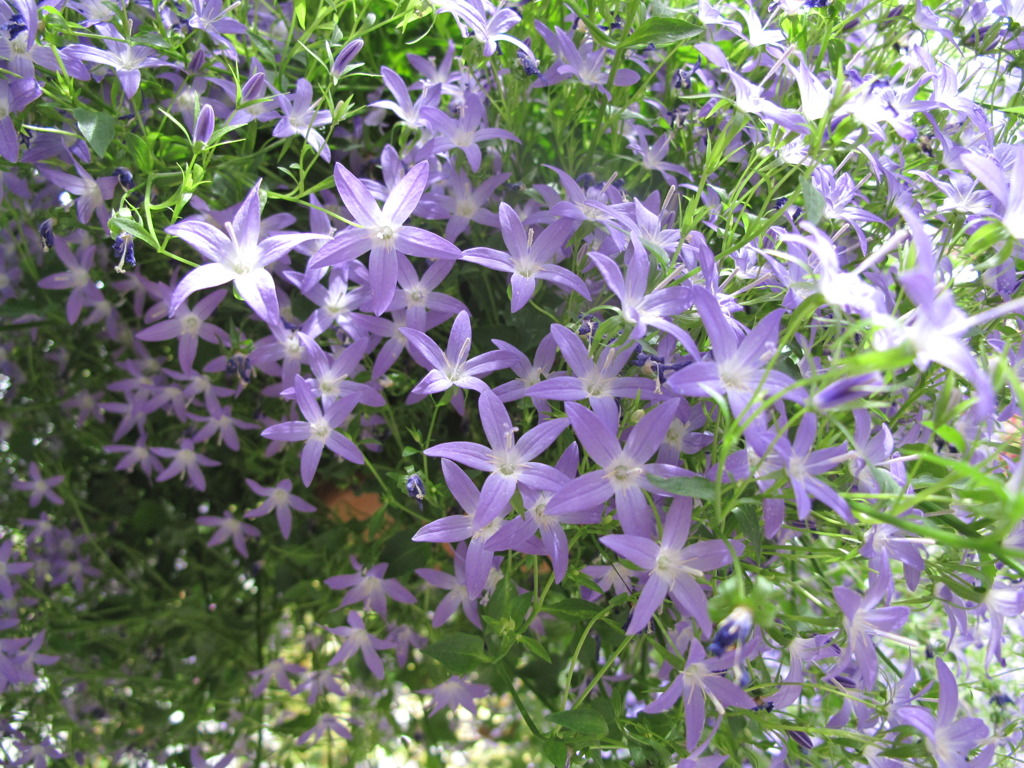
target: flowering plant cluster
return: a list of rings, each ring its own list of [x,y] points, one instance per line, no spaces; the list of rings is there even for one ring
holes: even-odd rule
[[[1024,312],[1024,9],[1011,0],[706,3],[436,0],[424,4],[343,0],[0,1],[0,524],[0,754],[5,765],[173,766],[432,765],[919,766],[1010,765],[1024,734],[1024,463],[1020,455]]]

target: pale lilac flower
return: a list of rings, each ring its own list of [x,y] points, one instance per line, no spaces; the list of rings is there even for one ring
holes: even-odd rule
[[[520,485],[541,490],[555,491],[564,484],[565,476],[553,467],[533,460],[552,444],[568,423],[567,419],[554,419],[538,424],[515,441],[516,430],[504,405],[492,391],[486,390],[481,393],[479,403],[481,421],[489,446],[463,441],[450,442],[427,448],[424,452],[427,456],[451,459],[472,468],[489,473],[483,485],[482,494],[487,501],[488,517],[481,522],[480,528],[503,511]]]
[[[475,700],[490,694],[490,689],[487,685],[470,683],[465,677],[453,675],[445,681],[430,688],[418,689],[417,693],[425,696],[429,695],[432,699],[432,704],[427,716],[431,717],[445,708],[455,711],[460,705],[475,716],[476,712]]]
[[[187,473],[191,484],[200,491],[206,491],[206,482],[201,467],[211,467],[220,466],[221,462],[209,458],[196,452],[193,440],[189,438],[183,438],[178,448],[157,447],[151,448],[152,452],[158,456],[173,460],[156,478],[157,482],[163,482],[175,477],[182,477]]]
[[[326,735],[330,732],[346,740],[350,740],[354,737],[351,732],[337,716],[330,712],[323,712],[313,727],[301,734],[296,741],[297,745],[316,744]]]
[[[196,518],[197,522],[201,525],[212,527],[217,529],[207,543],[207,547],[215,547],[225,542],[230,538],[234,547],[242,557],[249,557],[245,538],[257,538],[261,536],[259,529],[254,526],[234,517],[228,512],[224,512],[222,517],[207,515],[203,515]]]
[[[748,407],[757,391],[767,396],[788,389],[784,397],[802,403],[806,396],[802,389],[793,387],[794,382],[788,375],[772,370],[765,370],[764,365],[775,355],[779,334],[779,323],[785,310],[779,309],[769,313],[740,342],[728,323],[718,300],[707,290],[698,286],[693,289],[693,301],[699,313],[712,346],[714,361],[694,363],[673,374],[667,381],[669,389],[687,396],[706,396],[711,393],[725,394],[734,416],[739,417]]]
[[[147,478],[152,476],[153,472],[161,472],[163,467],[157,459],[148,445],[146,436],[143,432],[139,437],[134,445],[120,445],[114,444],[103,446],[104,453],[120,453],[124,454],[115,466],[115,470],[129,472],[138,467]]]
[[[986,749],[974,759],[970,759],[970,752],[989,736],[989,729],[981,719],[972,717],[956,719],[959,703],[958,687],[954,675],[940,658],[936,658],[936,671],[939,684],[938,706],[935,714],[920,706],[905,706],[897,710],[896,716],[901,723],[913,727],[923,735],[929,751],[935,759],[938,768],[985,768],[991,763],[992,749]]]
[[[696,621],[704,636],[710,636],[712,629],[705,592],[697,579],[703,579],[705,572],[728,566],[732,561],[734,552],[737,557],[743,553],[744,543],[737,541],[728,542],[716,540],[698,541],[686,546],[691,524],[692,500],[680,500],[674,503],[666,516],[660,543],[644,536],[612,534],[600,537],[603,544],[647,572],[647,578],[633,611],[626,631],[629,635],[643,631],[654,615],[660,611],[668,594],[690,616]]]
[[[262,668],[248,673],[256,682],[249,688],[253,696],[262,696],[266,691],[271,681],[275,682],[278,688],[288,693],[296,693],[296,687],[289,676],[299,676],[305,673],[305,668],[298,664],[288,662],[281,658],[277,658],[272,660]]]
[[[62,53],[71,55],[82,61],[88,61],[105,65],[114,69],[126,97],[131,100],[139,90],[141,79],[140,68],[169,67],[178,68],[178,65],[156,55],[154,50],[145,46],[132,46],[113,25],[103,24],[100,28],[104,36],[105,50],[89,45],[72,44],[65,47]]]
[[[479,376],[507,367],[512,361],[506,352],[499,350],[484,353],[473,358],[469,357],[472,338],[472,330],[468,313],[464,310],[458,314],[453,324],[446,352],[442,350],[428,335],[414,329],[406,328],[401,330],[409,341],[410,352],[415,359],[422,359],[430,369],[426,376],[412,389],[408,402],[416,402],[426,395],[444,392],[454,386],[481,392],[488,388]]]
[[[511,8],[501,8],[486,0],[430,0],[440,12],[447,12],[452,14],[456,20],[464,37],[473,37],[481,43],[483,55],[489,57],[497,53],[499,41],[507,42],[519,48],[532,56],[529,47],[519,40],[504,33],[518,24],[521,19],[520,14]]]
[[[367,569],[363,567],[353,554],[349,559],[356,572],[351,574],[343,574],[327,578],[323,581],[329,588],[346,592],[338,609],[358,603],[362,603],[363,609],[374,611],[383,619],[387,619],[387,602],[388,598],[404,604],[416,604],[416,597],[395,578],[383,578],[389,563],[378,563]]]
[[[753,709],[756,705],[753,699],[738,686],[727,679],[722,673],[734,665],[731,654],[720,658],[709,660],[700,642],[695,639],[690,642],[689,652],[685,667],[655,699],[643,709],[646,713],[655,714],[668,711],[682,696],[684,703],[684,711],[687,749],[692,751],[696,746],[706,723],[706,705],[708,698],[718,713],[724,715],[726,707],[738,707],[744,709]]]
[[[44,166],[41,170],[42,174],[55,185],[76,197],[75,203],[80,223],[87,224],[94,215],[105,229],[111,215],[104,202],[112,199],[118,183],[116,176],[105,176],[95,180],[75,159],[74,164],[77,175],[71,174]]]
[[[512,311],[517,312],[524,307],[534,295],[537,280],[544,280],[552,282],[567,290],[577,292],[589,301],[591,297],[586,285],[575,273],[554,263],[560,257],[563,245],[576,228],[576,222],[560,217],[536,236],[532,228],[527,232],[520,218],[510,206],[503,202],[499,206],[499,221],[507,252],[485,247],[471,248],[464,252],[463,260],[511,274]]]
[[[33,569],[32,562],[10,562],[13,550],[13,541],[6,537],[0,545],[0,595],[9,600],[13,600],[15,595],[15,585],[11,580],[11,576],[19,576]]]
[[[60,475],[43,478],[37,463],[33,461],[28,464],[28,480],[22,481],[13,481],[11,487],[15,490],[26,491],[30,492],[29,507],[37,507],[44,498],[53,505],[63,505],[64,501],[54,489],[64,481],[65,475]]]
[[[263,237],[261,231],[261,217],[259,200],[260,180],[246,197],[231,221],[223,223],[226,232],[204,221],[190,220],[177,223],[167,228],[168,233],[184,240],[210,262],[194,269],[176,285],[167,312],[172,317],[186,298],[196,291],[232,282],[238,293],[262,320],[268,323],[277,322],[280,312],[274,281],[267,267],[279,259],[297,245],[315,237],[312,233],[284,233]]]
[[[619,376],[620,371],[630,362],[633,347],[605,345],[595,363],[585,345],[578,335],[562,325],[553,324],[550,329],[551,335],[574,375],[562,376],[553,376],[530,387],[527,393],[530,397],[563,401],[574,401],[589,399],[592,403],[617,398],[647,398],[655,394],[655,383],[645,377]]]
[[[222,290],[213,293],[199,301],[193,310],[186,309],[186,313],[178,313],[176,317],[158,322],[138,332],[135,337],[144,341],[166,341],[174,338],[178,338],[178,358],[183,372],[192,370],[200,338],[210,343],[226,346],[230,345],[230,336],[220,328],[206,321],[228,293]]]
[[[419,99],[414,103],[403,79],[394,71],[386,67],[381,67],[381,73],[384,84],[394,96],[394,100],[377,100],[368,106],[393,111],[406,126],[413,129],[419,129],[427,126],[427,117],[439,111],[438,106],[440,101],[441,85],[435,85],[425,88]]]
[[[456,608],[461,606],[466,617],[474,626],[482,629],[477,600],[470,597],[467,585],[466,568],[465,545],[459,544],[455,550],[453,574],[430,568],[419,568],[415,571],[418,576],[430,585],[447,591],[447,593],[436,606],[431,624],[435,628],[439,627],[454,615]]]
[[[630,430],[623,446],[617,433],[618,409],[613,405],[592,411],[576,403],[566,403],[566,413],[577,438],[592,461],[601,467],[576,478],[556,491],[548,503],[545,513],[553,515],[582,511],[603,506],[609,499],[614,498],[615,514],[626,534],[653,538],[656,528],[650,504],[645,493],[660,493],[647,477],[649,473],[664,476],[678,474],[683,471],[674,466],[648,463],[665,438],[679,403],[673,398],[648,411]]]
[[[850,588],[836,585],[833,589],[833,595],[843,614],[843,623],[847,636],[847,645],[838,664],[840,666],[852,657],[858,662],[860,677],[866,689],[872,689],[877,681],[878,667],[877,650],[872,638],[878,636],[905,643],[898,633],[910,616],[910,608],[903,606],[875,607],[882,598],[884,588],[879,581],[879,586],[873,586],[867,595],[861,596]]]
[[[360,652],[366,665],[373,675],[378,679],[384,679],[384,669],[383,662],[378,653],[379,650],[391,649],[395,648],[395,643],[372,636],[367,630],[362,618],[355,611],[349,611],[347,619],[348,626],[329,628],[329,632],[345,639],[341,647],[329,662],[330,667],[349,660],[356,652]]]
[[[233,59],[237,58],[234,44],[223,35],[227,34],[247,34],[247,28],[240,22],[229,16],[228,13],[240,4],[236,1],[224,9],[223,0],[193,0],[192,5],[194,12],[188,23],[190,27],[203,31],[222,47],[222,52]]]
[[[340,195],[354,219],[356,225],[342,232],[317,252],[310,260],[308,269],[341,264],[369,252],[370,287],[372,292],[372,309],[378,316],[388,309],[395,293],[398,276],[398,253],[440,259],[458,259],[462,252],[443,238],[420,228],[403,224],[419,203],[427,184],[428,164],[424,161],[413,167],[391,191],[381,209],[364,184],[339,163],[335,164],[335,180]]]
[[[325,447],[346,460],[358,464],[364,464],[364,459],[357,446],[347,437],[336,430],[346,423],[358,402],[353,396],[341,398],[332,403],[326,410],[322,409],[312,388],[300,375],[296,374],[293,381],[296,400],[305,421],[282,422],[269,427],[260,434],[272,440],[289,441],[304,441],[301,457],[300,477],[307,487],[311,484]]]
[[[501,139],[522,143],[515,135],[506,130],[490,127],[479,127],[487,115],[482,100],[475,93],[467,93],[462,104],[457,118],[453,118],[438,110],[428,116],[428,125],[436,133],[431,145],[432,152],[441,152],[453,149],[461,149],[472,172],[478,172],[482,161],[482,152],[478,142]]]
[[[465,577],[467,593],[470,599],[478,598],[486,586],[494,559],[493,552],[486,547],[487,542],[497,531],[508,508],[508,501],[482,494],[462,469],[447,459],[442,459],[442,468],[448,488],[465,513],[447,516],[422,526],[413,537],[413,541],[452,543],[469,540],[465,563]]]
[[[319,126],[328,125],[333,121],[329,110],[316,110],[313,101],[312,85],[306,78],[300,78],[296,84],[294,94],[290,97],[286,94],[278,94],[276,98],[283,117],[273,129],[273,137],[282,138],[298,134],[327,162],[330,158],[330,150],[324,137],[314,129]]]
[[[697,351],[689,335],[670,319],[683,313],[692,306],[689,286],[667,286],[668,280],[663,280],[653,290],[648,287],[650,272],[650,259],[645,249],[628,247],[625,257],[625,274],[614,260],[597,251],[590,252],[589,257],[604,278],[605,282],[620,301],[620,314],[625,321],[633,326],[628,339],[639,340],[645,337],[649,325],[676,338],[685,346]]]
[[[288,479],[283,480],[272,488],[263,486],[247,478],[246,483],[253,492],[265,497],[261,504],[245,513],[244,518],[253,519],[275,512],[282,537],[288,540],[292,527],[292,512],[312,513],[316,511],[316,507],[298,496],[291,493],[293,483]]]

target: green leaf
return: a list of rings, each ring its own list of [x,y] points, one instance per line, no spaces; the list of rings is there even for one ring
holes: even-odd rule
[[[706,500],[714,500],[717,495],[717,483],[702,477],[685,477],[663,478],[649,476],[648,478],[652,484],[675,495]]]
[[[801,188],[804,204],[804,218],[812,224],[817,225],[824,215],[825,207],[825,199],[821,193],[807,177],[801,179]]]
[[[572,731],[590,739],[599,739],[608,734],[608,726],[604,718],[590,707],[581,707],[576,709],[551,714],[546,718],[551,722],[567,730]]]
[[[600,612],[601,608],[588,601],[577,598],[566,598],[555,604],[545,606],[545,611],[556,617],[578,622],[587,622],[596,614]]]
[[[672,17],[653,17],[646,20],[628,37],[622,42],[621,47],[643,47],[652,43],[656,45],[675,43],[696,38],[702,35],[704,30],[704,26],[688,15]]]
[[[545,757],[552,764],[561,768],[565,765],[568,748],[566,744],[557,740],[551,739],[545,741],[542,746],[542,751]]]
[[[127,233],[136,239],[144,242],[151,247],[155,249],[159,248],[158,244],[151,236],[148,231],[133,219],[119,216],[112,216],[109,221],[109,226],[111,233],[115,235],[121,232]]]
[[[456,674],[462,675],[466,674],[491,661],[485,653],[482,640],[479,636],[462,633],[451,633],[424,648],[424,653],[434,658],[450,671]]]
[[[82,134],[95,153],[97,159],[105,155],[108,148],[114,137],[116,122],[113,116],[105,113],[97,112],[83,107],[73,110],[72,113]]]
[[[519,642],[532,653],[547,662],[551,662],[551,658],[547,651],[541,643],[535,639],[526,635],[519,635]]]

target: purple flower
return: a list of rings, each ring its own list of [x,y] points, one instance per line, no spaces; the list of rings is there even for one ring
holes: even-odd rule
[[[628,338],[638,340],[646,337],[648,324],[676,338],[683,344],[693,346],[690,337],[668,318],[682,314],[691,307],[690,289],[686,286],[655,287],[652,291],[648,289],[650,261],[645,249],[635,247],[627,250],[625,277],[619,266],[610,258],[596,251],[591,252],[589,256],[604,278],[606,283],[620,301],[620,314],[633,328]],[[664,286],[669,280],[663,280],[658,284]]]
[[[388,563],[378,563],[368,569],[363,568],[355,556],[350,556],[350,560],[357,573],[340,575],[327,578],[324,582],[330,589],[347,591],[338,608],[362,602],[364,610],[369,609],[386,619],[388,598],[404,604],[416,604],[416,599],[410,591],[393,578],[387,579],[383,578],[388,567]]]
[[[600,538],[603,544],[649,573],[633,611],[627,634],[635,634],[641,632],[663,605],[666,596],[670,594],[679,606],[695,619],[704,636],[710,636],[712,629],[705,592],[696,579],[702,578],[705,572],[726,566],[732,562],[731,546],[737,557],[742,554],[745,545],[738,541],[727,542],[714,540],[701,541],[685,546],[690,530],[692,501],[681,499],[675,501],[666,517],[660,543],[644,536],[611,534]]]
[[[227,295],[226,291],[221,290],[213,293],[199,301],[194,309],[154,324],[137,333],[136,338],[145,341],[166,341],[174,338],[178,338],[178,356],[182,371],[189,372],[192,368],[198,348],[199,338],[211,343],[226,346],[230,343],[230,336],[218,327],[206,322],[214,310]]]
[[[155,67],[175,67],[179,66],[161,57],[154,55],[155,51],[147,46],[131,46],[113,25],[103,24],[97,28],[104,36],[105,50],[88,45],[70,44],[63,49],[63,53],[72,55],[81,61],[88,61],[105,65],[113,68],[120,82],[126,97],[131,100],[139,89],[141,78],[140,69]]]
[[[207,547],[219,546],[230,538],[234,547],[243,558],[249,556],[245,538],[257,538],[261,536],[259,529],[233,516],[228,512],[224,512],[222,517],[207,515],[203,515],[196,518],[197,522],[201,525],[217,528],[207,543]]]
[[[13,481],[11,487],[15,490],[30,491],[29,507],[36,507],[44,498],[52,504],[60,506],[64,504],[64,500],[53,490],[64,481],[64,475],[53,476],[48,478],[43,478],[35,461],[29,463],[28,468],[29,479],[25,481]]]
[[[518,138],[509,131],[497,128],[479,127],[486,115],[483,103],[479,96],[471,92],[466,94],[457,118],[453,118],[438,110],[428,115],[428,124],[437,134],[431,145],[432,151],[440,152],[452,149],[461,149],[471,170],[475,172],[479,171],[483,153],[477,143],[495,139],[504,139],[520,143]]]
[[[592,403],[603,400],[611,401],[615,398],[651,397],[654,393],[655,383],[643,377],[618,376],[620,372],[630,361],[633,347],[606,345],[602,350],[596,363],[591,358],[590,352],[579,336],[564,326],[552,324],[551,334],[574,376],[554,376],[529,388],[528,393],[531,398],[536,398],[567,401],[576,401],[589,398]]]
[[[14,600],[15,586],[11,580],[11,576],[18,576],[32,570],[33,564],[29,562],[11,562],[13,547],[13,541],[7,537],[0,545],[0,593],[6,600]]]
[[[577,438],[592,461],[602,467],[574,479],[557,491],[548,502],[546,513],[555,515],[586,510],[601,506],[611,498],[615,499],[616,515],[626,533],[632,536],[652,538],[655,532],[655,522],[645,493],[659,493],[646,477],[651,469],[662,475],[678,474],[681,470],[670,465],[647,464],[664,440],[679,402],[673,398],[648,411],[630,431],[623,447],[617,434],[618,412],[615,406],[592,411],[576,403],[566,403],[566,412]]]
[[[348,625],[328,629],[332,634],[345,638],[341,647],[329,661],[329,665],[333,666],[346,661],[352,657],[356,652],[360,652],[364,661],[371,672],[378,679],[384,679],[384,669],[383,662],[378,653],[379,650],[391,649],[395,647],[395,643],[375,637],[369,634],[361,617],[355,611],[349,611],[347,619]]]
[[[228,12],[239,4],[234,2],[225,10],[222,0],[193,0],[192,5],[194,12],[188,23],[190,27],[203,31],[224,48],[221,50],[232,59],[236,59],[235,46],[223,35],[228,34],[247,34],[247,28],[238,21],[228,16]]]
[[[461,606],[466,617],[474,626],[483,629],[476,600],[470,597],[467,585],[466,568],[466,559],[462,544],[455,550],[454,563],[454,574],[428,568],[418,568],[415,573],[430,585],[448,592],[435,607],[432,623],[433,628],[440,627],[453,615],[457,607]]]
[[[880,636],[901,643],[906,643],[898,632],[910,617],[910,608],[902,606],[875,607],[883,595],[884,588],[879,580],[863,597],[845,586],[834,586],[833,595],[843,614],[843,623],[847,636],[847,644],[838,666],[854,657],[860,667],[860,676],[866,689],[873,688],[877,680],[878,666],[877,650],[871,637]]]
[[[708,661],[703,646],[695,638],[690,644],[689,653],[684,670],[677,675],[665,690],[644,708],[645,712],[654,714],[668,711],[679,699],[683,697],[686,732],[686,748],[692,752],[698,742],[706,721],[706,707],[708,698],[720,714],[724,714],[726,706],[753,709],[756,705],[753,699],[734,683],[726,679],[722,673],[734,665],[730,655]]]
[[[173,316],[186,298],[196,291],[232,282],[238,293],[262,320],[268,323],[276,322],[280,313],[274,281],[267,267],[297,245],[317,236],[307,233],[285,233],[262,237],[259,192],[261,183],[259,180],[246,197],[231,221],[224,223],[226,233],[206,222],[192,220],[180,222],[167,228],[167,232],[186,241],[211,263],[197,267],[184,277],[174,290],[170,301],[168,315]]]
[[[938,768],[985,768],[991,761],[991,750],[986,750],[974,760],[970,760],[970,752],[989,736],[989,729],[980,718],[956,718],[959,700],[957,683],[951,671],[941,659],[936,658],[936,669],[939,685],[939,694],[936,714],[920,706],[905,706],[897,710],[896,717],[903,724],[913,727],[924,736],[929,751],[935,758]]]
[[[475,443],[458,441],[430,447],[423,452],[428,456],[451,459],[474,469],[489,472],[482,489],[482,495],[487,500],[488,518],[480,521],[481,527],[503,511],[520,485],[541,490],[555,491],[565,483],[565,476],[553,467],[533,460],[552,444],[568,423],[566,419],[555,419],[539,424],[515,441],[515,431],[506,408],[492,391],[486,390],[479,395],[480,419],[490,447]]]
[[[246,483],[253,492],[266,497],[260,505],[245,513],[245,518],[252,519],[264,516],[272,512],[276,514],[277,519],[281,533],[284,539],[289,539],[292,526],[292,511],[311,513],[316,511],[316,507],[297,496],[291,493],[292,487],[291,481],[287,479],[283,480],[276,486],[272,488],[261,485],[250,479],[246,479]]]
[[[505,41],[521,49],[532,56],[529,48],[521,41],[504,33],[519,23],[521,15],[511,8],[498,8],[488,0],[432,0],[440,12],[448,12],[454,16],[464,37],[473,37],[481,43],[484,56],[490,57],[496,52],[500,41]]]
[[[490,693],[490,689],[487,685],[470,683],[464,677],[453,675],[445,681],[431,688],[418,689],[417,693],[432,696],[432,704],[427,716],[432,717],[444,708],[455,710],[461,705],[475,716],[476,712],[475,699],[482,698]]]
[[[461,254],[460,250],[441,237],[420,228],[403,224],[419,203],[427,184],[428,164],[424,161],[413,167],[391,191],[381,209],[364,184],[339,163],[335,165],[335,180],[340,195],[353,217],[355,225],[342,232],[317,252],[307,265],[310,270],[344,263],[369,251],[369,267],[372,296],[371,308],[377,316],[387,310],[394,296],[398,277],[398,253],[441,259],[457,259]]]
[[[305,441],[301,456],[300,476],[305,486],[310,486],[320,461],[325,446],[337,455],[353,463],[364,464],[363,456],[353,441],[336,430],[345,423],[358,403],[358,399],[351,396],[338,399],[324,411],[318,402],[314,390],[300,375],[296,374],[293,381],[296,400],[305,421],[283,422],[269,427],[260,434],[272,440],[291,441]]]
[[[488,387],[478,376],[507,367],[512,361],[506,352],[499,350],[488,352],[469,359],[469,354],[472,340],[471,327],[468,311],[461,311],[454,321],[446,352],[424,333],[411,328],[405,328],[401,331],[409,341],[411,354],[418,359],[422,357],[431,370],[412,390],[408,402],[415,402],[428,394],[435,394],[446,391],[453,386],[481,392]]]
[[[351,732],[335,714],[328,712],[324,712],[319,717],[315,725],[300,736],[296,743],[301,746],[310,743],[317,743],[330,732],[346,740],[350,740],[354,737]]]
[[[276,98],[283,116],[273,130],[273,136],[280,138],[299,135],[327,162],[330,158],[330,151],[324,137],[313,128],[331,123],[332,117],[329,110],[315,110],[312,100],[312,86],[306,78],[300,78],[296,84],[295,92],[291,98],[286,94],[278,94]]]
[[[494,558],[493,552],[486,548],[487,540],[500,528],[500,521],[508,509],[508,501],[501,501],[495,497],[483,495],[462,469],[447,459],[442,459],[442,468],[448,488],[465,513],[442,518],[422,526],[413,537],[413,541],[453,543],[469,539],[468,549],[465,560],[465,581],[469,599],[477,599],[486,586]]]
[[[87,224],[95,213],[101,225],[106,228],[110,213],[104,202],[112,199],[118,183],[115,176],[105,176],[95,180],[75,159],[74,164],[77,176],[44,166],[41,170],[42,174],[56,186],[77,197],[75,203],[80,223]]]
[[[502,233],[508,252],[483,247],[473,248],[464,252],[463,259],[499,271],[511,273],[512,311],[517,312],[527,304],[535,292],[537,280],[550,281],[568,290],[577,292],[589,301],[591,297],[588,289],[581,279],[571,271],[554,263],[567,239],[576,228],[576,221],[559,218],[534,238],[534,229],[527,231],[519,217],[510,206],[503,202],[499,206],[498,216]]]
[[[192,485],[200,491],[206,490],[206,482],[201,467],[209,467],[220,466],[221,462],[209,458],[196,452],[193,440],[189,438],[183,438],[180,443],[179,448],[155,447],[151,449],[153,453],[163,458],[172,459],[171,463],[156,477],[157,482],[162,482],[187,474]]]
[[[781,372],[765,370],[764,365],[775,355],[779,334],[779,323],[785,310],[779,308],[765,316],[757,326],[740,341],[728,323],[717,299],[705,288],[695,287],[693,291],[693,302],[697,308],[711,342],[714,355],[714,361],[694,363],[673,374],[666,380],[670,389],[687,396],[706,396],[710,393],[725,394],[735,418],[744,413],[757,391],[767,395],[790,388],[785,397],[802,403],[805,395],[801,389],[792,388],[793,380]]]
[[[855,523],[847,502],[830,485],[814,476],[828,471],[851,455],[844,444],[812,451],[817,431],[817,418],[812,414],[805,414],[799,424],[792,442],[784,435],[777,435],[768,430],[754,429],[748,430],[747,438],[751,447],[764,460],[758,474],[773,471],[783,471],[787,476],[794,495],[798,518],[805,521],[811,510],[811,496],[826,505],[847,522]],[[763,480],[763,490],[767,490],[768,482]]]

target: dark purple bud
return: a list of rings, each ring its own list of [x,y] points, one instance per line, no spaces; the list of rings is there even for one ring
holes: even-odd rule
[[[205,104],[201,109],[195,126],[194,137],[195,142],[205,144],[209,142],[212,137],[214,126],[214,113],[211,104]]]
[[[187,70],[193,74],[201,72],[205,68],[206,60],[206,52],[200,47],[191,58],[187,66]]]
[[[44,252],[50,251],[54,244],[53,220],[49,218],[39,224],[38,230],[41,242]]]
[[[579,335],[588,341],[592,339],[602,319],[595,314],[585,314],[580,316],[580,327],[578,331]]]
[[[133,238],[130,234],[124,233],[120,233],[115,239],[113,247],[113,252],[114,258],[118,260],[114,268],[117,273],[122,274],[126,271],[125,267],[133,268],[136,264],[134,250]]]
[[[244,388],[251,380],[252,376],[251,363],[247,355],[237,354],[228,358],[225,367],[225,371],[228,375],[233,376],[238,378]]]
[[[719,657],[725,653],[734,649],[748,638],[753,628],[753,612],[746,605],[740,605],[735,607],[727,617],[720,622],[713,638],[707,648],[708,653],[715,657]]]
[[[813,743],[809,735],[802,731],[793,730],[789,732],[790,737],[801,747],[804,749],[810,749],[813,747]]]
[[[425,498],[425,487],[421,478],[416,474],[410,474],[406,480],[406,489],[409,496],[417,501],[420,509],[423,510],[423,502]]]
[[[131,190],[134,186],[133,175],[127,168],[119,167],[114,170],[114,174],[120,186],[126,191]]]
[[[860,399],[880,389],[884,383],[880,374],[876,372],[871,372],[841,379],[827,386],[813,396],[812,403],[816,408],[823,409],[835,408],[846,403]]]
[[[524,51],[517,49],[517,58],[524,74],[533,77],[538,77],[542,74],[534,60]]]
[[[1014,703],[1012,697],[1004,693],[1000,693],[990,696],[990,703],[1000,706],[1003,706]]]
[[[261,98],[265,92],[265,76],[263,72],[257,72],[250,77],[242,87],[241,92],[241,100],[243,103],[255,100]]]
[[[362,39],[355,39],[343,47],[334,62],[331,68],[331,73],[333,77],[340,77],[363,48],[364,42]]]

